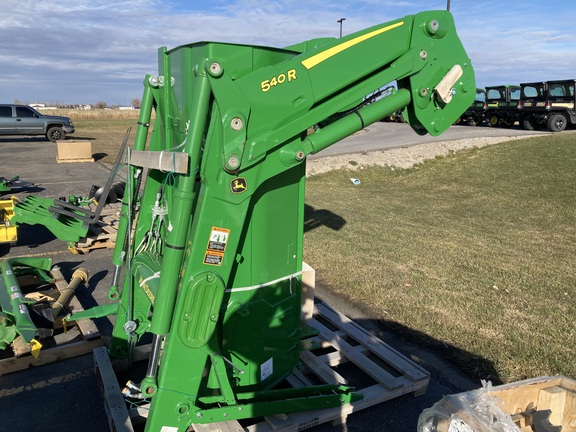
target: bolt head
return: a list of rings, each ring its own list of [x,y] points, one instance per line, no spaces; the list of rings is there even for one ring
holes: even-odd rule
[[[238,131],[242,129],[243,127],[243,122],[241,118],[239,117],[234,117],[231,121],[231,127],[233,130]]]
[[[217,76],[221,74],[222,73],[222,69],[221,65],[217,62],[212,62],[209,67],[209,69],[210,73],[214,76]]]
[[[158,87],[159,85],[159,80],[158,76],[150,76],[148,81],[149,83],[152,87]]]
[[[227,165],[232,169],[236,169],[240,165],[240,161],[237,155],[232,155],[228,158],[227,163]]]

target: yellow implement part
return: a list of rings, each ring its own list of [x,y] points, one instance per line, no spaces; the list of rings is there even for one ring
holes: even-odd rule
[[[17,227],[10,222],[14,214],[13,210],[16,199],[14,196],[10,199],[0,200],[0,243],[15,243],[17,240]]]

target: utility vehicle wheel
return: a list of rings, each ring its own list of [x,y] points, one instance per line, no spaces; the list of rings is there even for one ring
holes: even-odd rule
[[[54,126],[49,129],[46,134],[47,139],[53,142],[64,139],[65,135],[65,134],[64,130],[60,127],[58,127]]]
[[[530,118],[526,118],[522,120],[522,125],[525,130],[529,130],[530,131],[534,130],[534,126],[531,121]]]
[[[506,118],[503,123],[504,126],[509,128],[510,127],[511,127],[515,124],[515,120],[510,118]]]
[[[563,131],[566,127],[567,125],[567,121],[566,119],[563,115],[559,114],[553,114],[548,118],[547,125],[549,131],[554,132],[559,132]]]
[[[473,126],[477,126],[479,123],[477,119],[473,117],[469,117],[467,121],[468,125]]]
[[[489,117],[488,121],[488,125],[491,126],[497,126],[499,123],[499,117],[495,115],[493,115]]]
[[[460,117],[458,117],[454,122],[453,124],[456,125],[458,125],[462,123],[462,118]]]

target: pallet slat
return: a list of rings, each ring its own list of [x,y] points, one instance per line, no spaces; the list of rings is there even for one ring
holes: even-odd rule
[[[363,345],[367,349],[392,365],[403,375],[414,381],[418,381],[429,377],[429,373],[424,369],[408,359],[400,353],[370,333],[362,327],[344,315],[322,304],[315,305],[321,316],[327,319],[334,325],[344,328],[348,334]]]
[[[134,430],[120,389],[111,363],[109,359],[106,347],[100,347],[93,350],[95,372],[98,380],[101,393],[104,403],[104,407],[107,414],[109,426],[111,431],[126,432],[133,432]]]

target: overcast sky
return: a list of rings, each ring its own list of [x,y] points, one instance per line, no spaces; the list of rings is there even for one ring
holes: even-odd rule
[[[198,41],[217,41],[281,47],[316,37],[339,36],[338,19],[345,18],[342,31],[345,35],[374,25],[429,9],[445,9],[447,1],[421,0],[408,1],[376,0],[208,0],[2,0],[2,12],[0,16],[0,102],[9,103],[16,101],[77,104],[103,101],[110,105],[129,105],[134,98],[141,98],[144,74],[157,72],[157,48],[164,46],[170,48]],[[572,0],[557,0],[548,3],[536,0],[483,1],[451,0],[451,7],[459,34],[475,68],[478,86],[509,84],[538,80],[576,78],[576,2]]]

